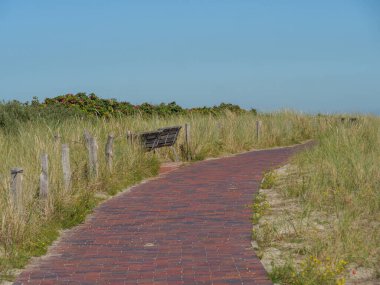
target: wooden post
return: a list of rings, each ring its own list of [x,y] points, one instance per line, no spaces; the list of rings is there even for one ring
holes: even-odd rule
[[[127,132],[127,141],[131,144],[133,144],[133,135],[131,131],[129,129]]]
[[[186,147],[187,159],[190,160],[191,160],[191,150],[190,146],[191,142],[190,133],[190,124],[187,124],[186,122],[185,127],[185,137]]]
[[[40,190],[39,195],[41,199],[46,199],[48,196],[49,191],[48,186],[48,155],[45,153],[41,155],[41,166],[42,170],[40,176]]]
[[[98,158],[97,154],[98,150],[98,145],[95,138],[92,136],[90,134],[87,130],[85,130],[84,135],[86,141],[87,147],[89,154],[89,172],[91,177],[93,178],[97,178],[98,176]]]
[[[23,178],[22,173],[23,175],[23,169],[18,167],[16,167],[11,169],[11,192],[13,203],[14,208],[20,213],[21,213],[23,209],[22,200],[22,182]]]
[[[93,137],[92,137],[90,146],[92,161],[92,165],[91,170],[92,168],[92,174],[94,178],[97,178],[99,173],[98,168],[99,170],[98,163],[98,145],[96,139]]]
[[[57,134],[54,134],[54,150],[58,153],[59,153],[61,144],[61,137],[59,133],[55,133]]]
[[[62,147],[62,163],[63,175],[64,187],[65,191],[66,191],[70,190],[71,186],[71,175],[70,158],[69,147],[67,144],[63,144]]]
[[[86,130],[84,130],[84,136],[87,148],[89,148],[90,140],[91,142],[91,137],[90,133]]]
[[[112,172],[113,154],[113,148],[114,134],[109,134],[108,137],[105,149],[106,160],[108,169],[111,173]]]
[[[262,125],[262,121],[258,121],[260,120],[256,121],[256,135],[257,141],[259,141],[260,135],[260,130]]]

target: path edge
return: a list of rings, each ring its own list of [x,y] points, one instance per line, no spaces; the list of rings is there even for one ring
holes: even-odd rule
[[[97,209],[105,203],[109,201],[117,198],[122,195],[127,195],[131,192],[136,188],[143,184],[153,181],[161,179],[172,173],[177,171],[182,168],[195,165],[200,163],[204,163],[210,161],[227,158],[234,157],[248,153],[252,152],[256,152],[272,150],[289,148],[293,148],[299,146],[306,146],[315,143],[315,140],[311,139],[296,144],[285,146],[277,146],[268,148],[258,149],[253,149],[233,154],[228,154],[218,157],[213,157],[198,161],[190,162],[180,164],[177,168],[145,179],[136,184],[122,190],[114,195],[107,198],[100,202],[85,218],[82,222],[78,224],[73,227],[66,229],[59,230],[59,235],[57,239],[53,241],[51,245],[49,245],[45,254],[44,255],[31,257],[29,261],[25,267],[18,269],[13,269],[16,271],[14,277],[15,281],[21,273],[37,267],[42,262],[49,257],[54,256],[53,251],[54,247],[58,244],[73,232],[92,219]],[[14,281],[10,281],[0,280],[0,285],[14,284]]]

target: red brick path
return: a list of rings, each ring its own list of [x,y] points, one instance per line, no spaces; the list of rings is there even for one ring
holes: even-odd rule
[[[134,187],[131,192],[122,194],[100,205],[86,222],[70,231],[50,251],[51,255],[34,264],[21,273],[15,284],[182,284],[272,284],[259,260],[250,246],[252,225],[250,205],[254,194],[257,190],[264,171],[282,164],[295,152],[305,146],[251,152],[231,157],[200,162],[168,173],[162,177]]]

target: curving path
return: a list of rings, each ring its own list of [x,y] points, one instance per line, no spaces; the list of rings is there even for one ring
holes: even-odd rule
[[[49,250],[49,255],[34,263],[21,273],[14,284],[183,284],[271,284],[263,267],[251,247],[251,206],[253,194],[257,191],[263,172],[283,164],[293,154],[307,145],[300,145],[293,147],[249,152],[235,156],[195,163],[168,173],[158,178],[134,187],[130,193],[124,193],[115,197],[100,205],[85,223],[69,231]]]

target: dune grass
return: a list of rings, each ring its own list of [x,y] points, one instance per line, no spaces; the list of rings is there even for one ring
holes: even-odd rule
[[[277,234],[267,235],[266,243],[273,247],[278,241],[303,245],[302,251],[303,261],[298,264],[291,260],[283,266],[276,266],[271,274],[273,280],[282,284],[344,284],[346,278],[355,278],[356,268],[366,268],[368,272],[373,272],[368,276],[371,280],[379,278],[380,272],[380,170],[380,118],[370,116],[360,116],[358,121],[353,123],[343,122],[327,118],[316,138],[318,143],[315,147],[299,154],[293,159],[290,171],[278,186],[285,199],[292,199],[287,201],[295,201],[300,210],[291,222],[297,229],[288,235],[281,235]]]
[[[127,129],[135,133],[167,126],[189,123],[191,127],[191,152],[193,160],[201,160],[207,157],[213,157],[245,151],[254,148],[260,148],[294,144],[313,137],[320,127],[313,117],[290,112],[256,115],[249,113],[238,115],[227,111],[220,116],[200,115],[161,117],[129,117],[105,119],[81,119],[77,118],[51,121],[35,120],[22,124],[13,132],[0,132],[0,209],[0,269],[2,278],[9,279],[12,275],[12,269],[24,267],[30,257],[44,254],[49,244],[58,237],[60,229],[69,228],[83,221],[86,216],[102,199],[142,180],[157,174],[160,162],[173,159],[173,155],[169,149],[162,149],[156,154],[143,152],[137,143],[131,144],[126,138]],[[100,175],[96,180],[88,177],[87,152],[83,137],[84,128],[98,140],[99,150]],[[23,211],[19,213],[14,209],[10,195],[10,170],[14,167],[24,168],[23,179]],[[49,158],[49,183],[50,191],[47,201],[41,201],[38,196],[39,191],[40,157],[41,153],[47,153]],[[69,193],[64,192],[61,163],[61,147],[63,143],[69,144],[72,175],[72,188]],[[114,151],[114,170],[111,174],[106,167],[104,149],[108,133],[115,134]],[[184,151],[184,136],[182,131],[176,145],[177,151],[183,160],[187,157]],[[264,122],[259,138],[257,138],[255,126],[258,119]]]
[[[219,116],[197,114],[193,115],[164,117],[129,117],[105,119],[71,119],[47,121],[37,120],[20,125],[15,132],[0,132],[0,216],[0,271],[3,279],[12,279],[13,268],[22,268],[31,257],[44,254],[49,244],[58,237],[60,229],[69,228],[83,221],[88,213],[104,199],[146,178],[156,175],[161,161],[174,159],[171,149],[161,149],[156,154],[143,152],[137,143],[131,144],[126,138],[127,129],[135,133],[167,126],[191,124],[191,149],[192,160],[200,160],[254,149],[290,145],[314,138],[319,142],[314,148],[298,155],[293,162],[294,170],[283,185],[283,194],[288,197],[296,198],[303,207],[304,217],[318,210],[331,218],[330,224],[322,232],[306,234],[302,237],[309,244],[305,256],[313,256],[317,260],[342,260],[373,268],[379,263],[379,190],[380,180],[379,163],[380,120],[375,117],[363,116],[355,123],[342,122],[335,116],[313,116],[291,112],[282,112],[256,115],[248,113],[238,115],[227,111]],[[84,128],[96,137],[99,147],[100,173],[98,179],[89,179],[87,167],[87,152],[83,137]],[[17,166],[24,168],[23,195],[23,212],[18,214],[13,208],[9,190],[10,182],[10,169]],[[73,183],[70,193],[64,193],[61,164],[61,143],[69,143]],[[49,155],[49,178],[50,192],[47,202],[41,202],[39,196],[40,155],[45,152]],[[106,167],[104,149],[108,133],[115,134],[114,151],[114,170],[111,174]],[[182,131],[175,147],[182,160],[186,159],[184,135]],[[263,122],[259,137],[256,136],[256,120]],[[285,278],[280,272],[289,272],[278,267],[276,277],[280,280]],[[311,266],[310,262],[305,265],[307,269]]]
[[[300,154],[295,158],[296,169],[296,175],[289,178],[286,190],[287,195],[299,198],[306,209],[323,211],[334,217],[334,222],[321,237],[315,237],[316,241],[312,249],[315,255],[319,256],[323,255],[338,256],[348,261],[354,261],[361,265],[374,267],[380,265],[380,170],[380,119],[373,117],[362,117],[360,123],[352,125],[343,124],[328,131],[319,137],[319,144],[314,148]]]

